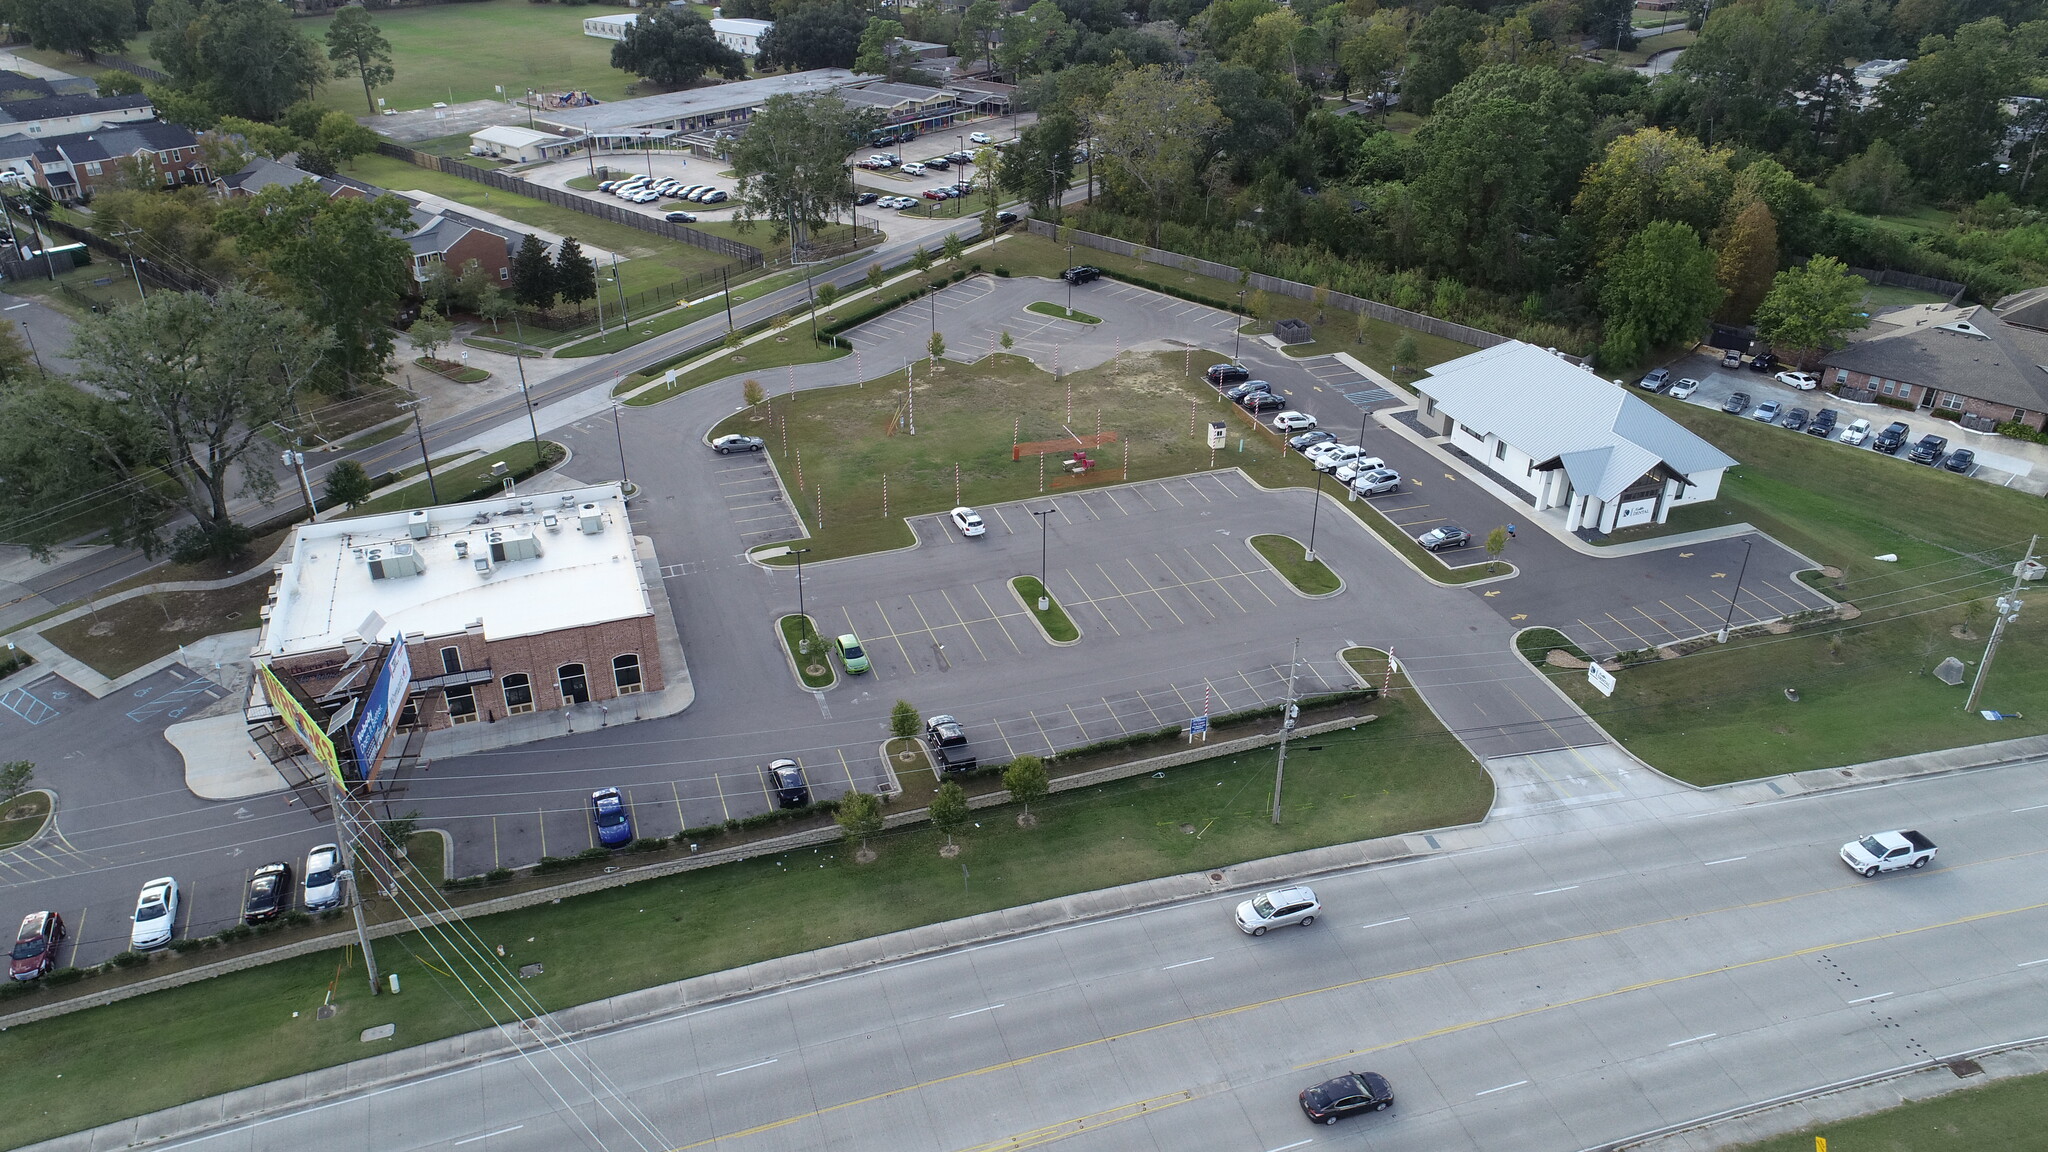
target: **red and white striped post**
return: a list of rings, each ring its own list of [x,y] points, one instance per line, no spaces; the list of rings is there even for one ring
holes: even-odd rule
[[[1390,695],[1391,690],[1391,681],[1396,669],[1397,663],[1394,650],[1391,646],[1388,651],[1387,668],[1382,690],[1382,696]]]

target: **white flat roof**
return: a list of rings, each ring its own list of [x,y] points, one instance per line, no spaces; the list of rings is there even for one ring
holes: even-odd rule
[[[739,35],[758,37],[764,36],[775,26],[773,21],[744,18],[721,18],[712,18],[709,23],[714,32],[722,32]]]
[[[388,641],[401,634],[451,635],[480,622],[487,640],[538,634],[650,614],[652,608],[636,559],[630,523],[617,483],[524,498],[509,497],[425,509],[426,535],[412,535],[413,513],[398,512],[303,525],[295,531],[291,559],[279,566],[274,603],[268,609],[257,652],[272,657],[334,649],[353,636],[369,642]],[[530,536],[539,546],[536,558],[496,561],[485,574],[475,562],[492,554],[493,536],[501,543]],[[373,577],[371,560],[386,563],[408,549],[425,567],[419,574]],[[384,622],[374,637],[361,632],[372,613]],[[594,512],[596,532],[583,531],[582,512]]]
[[[565,137],[518,126],[493,126],[470,133],[473,140],[521,148],[533,145],[567,142]]]

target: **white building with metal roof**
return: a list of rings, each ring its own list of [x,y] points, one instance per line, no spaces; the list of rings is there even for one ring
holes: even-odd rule
[[[1543,349],[1514,340],[1439,365],[1413,386],[1419,395],[1418,416],[1422,424],[1530,498],[1537,510],[1563,509],[1568,529],[1605,532],[1647,523],[1665,523],[1672,508],[1714,499],[1724,471],[1738,462],[1622,387]]]

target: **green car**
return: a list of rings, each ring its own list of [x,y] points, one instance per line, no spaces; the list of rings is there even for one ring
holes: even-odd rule
[[[855,633],[840,634],[836,639],[836,644],[840,658],[848,674],[864,673],[870,670],[870,661]]]

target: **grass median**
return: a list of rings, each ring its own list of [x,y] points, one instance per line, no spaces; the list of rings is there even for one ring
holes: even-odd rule
[[[1986,1149],[2024,1149],[2041,1147],[2041,1132],[2048,1127],[2048,1074],[2035,1074],[2004,1079],[1926,1099],[1915,1100],[1881,1112],[1834,1121],[1762,1141],[1732,1147],[1729,1152],[1815,1152],[1817,1137],[1825,1139],[1830,1152],[1979,1152]]]
[[[1086,324],[1101,324],[1100,318],[1078,310],[1071,310],[1064,306],[1043,301],[1035,301],[1025,306],[1027,311],[1055,318]]]
[[[1065,612],[1037,578],[1032,576],[1019,576],[1012,579],[1012,587],[1025,603],[1038,625],[1053,642],[1064,644],[1078,640],[1080,633]],[[1046,606],[1040,610],[1041,602]]]
[[[863,867],[842,843],[692,872],[468,922],[486,947],[505,946],[504,969],[540,962],[545,973],[521,984],[550,1010],[836,943],[1099,888],[1354,840],[1466,823],[1484,815],[1492,795],[1487,776],[1425,708],[1399,695],[1368,706],[1380,719],[1369,725],[1296,740],[1289,745],[1282,824],[1271,825],[1272,750],[1225,757],[1034,801],[1037,828],[1021,829],[1001,811],[976,813],[980,825],[955,834],[965,853],[958,861],[939,857],[943,837],[919,825],[870,839],[880,859]],[[370,998],[359,960],[344,952],[321,953],[11,1029],[0,1051],[0,1073],[37,1103],[0,1116],[0,1145],[12,1147],[241,1087],[488,1026],[490,1022],[421,939],[400,936],[377,944],[379,967],[399,976],[405,995]],[[394,1040],[363,1044],[362,1029],[396,1023]],[[330,1021],[315,1016],[331,984],[337,1013]]]
[[[49,792],[41,790],[30,790],[17,797],[0,812],[0,850],[13,848],[33,838],[41,831],[51,812],[53,798]]]
[[[624,400],[629,405],[642,406],[655,404],[708,383],[734,376],[762,373],[795,365],[825,362],[850,356],[850,348],[823,344],[811,339],[804,328],[793,325],[776,335],[717,356],[678,376],[674,383],[635,394]],[[622,394],[645,383],[630,377],[616,390]],[[773,392],[779,381],[771,376],[762,376],[763,388]]]
[[[827,649],[827,642],[819,632],[815,623],[807,616],[789,614],[780,618],[779,626],[786,649],[804,687],[815,689],[829,688],[837,681]],[[808,651],[804,650],[807,639]]]
[[[1334,572],[1319,559],[1308,559],[1304,544],[1288,536],[1272,534],[1252,536],[1250,542],[1254,549],[1294,587],[1305,595],[1318,596],[1336,592],[1342,583]]]

